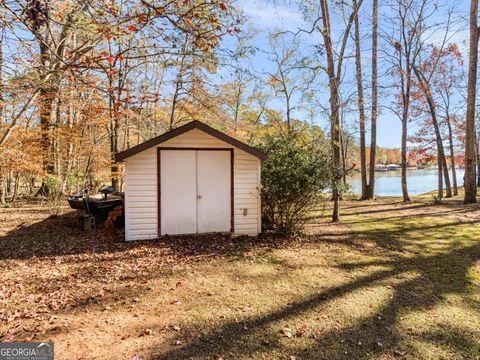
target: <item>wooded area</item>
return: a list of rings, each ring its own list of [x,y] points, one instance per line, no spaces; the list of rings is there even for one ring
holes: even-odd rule
[[[360,1],[332,4],[328,1],[301,6],[306,26],[295,31],[280,29],[269,34],[271,49],[259,49],[253,43],[255,26],[236,4],[225,1],[174,1],[164,2],[141,0],[103,1],[1,1],[0,72],[0,202],[4,204],[21,194],[53,196],[75,192],[84,187],[95,189],[108,182],[118,191],[122,190],[122,167],[114,161],[114,154],[192,120],[200,120],[253,145],[262,145],[266,135],[287,136],[309,132],[320,138],[323,148],[330,142],[331,174],[334,208],[333,221],[339,220],[338,202],[346,188],[344,178],[353,171],[361,171],[362,199],[371,199],[375,192],[375,165],[381,162],[382,150],[376,147],[378,114],[396,114],[402,125],[400,159],[403,199],[408,202],[407,166],[419,163],[437,163],[439,177],[438,198],[459,193],[455,167],[465,165],[466,203],[475,201],[478,151],[475,120],[475,86],[478,38],[476,19],[477,5],[472,1],[469,72],[464,65],[466,50],[454,40],[467,23],[453,3],[434,4],[426,0]],[[268,71],[249,65],[260,51],[272,62]],[[321,131],[321,123],[330,125]]]

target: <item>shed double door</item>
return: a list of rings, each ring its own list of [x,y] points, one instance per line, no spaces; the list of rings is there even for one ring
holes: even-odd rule
[[[161,235],[189,234],[218,232],[231,232],[232,220],[231,207],[232,185],[231,176],[232,152],[228,150],[193,150],[161,149],[159,158],[160,162],[160,231]]]

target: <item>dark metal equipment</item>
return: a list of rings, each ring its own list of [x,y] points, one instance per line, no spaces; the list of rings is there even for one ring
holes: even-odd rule
[[[104,199],[106,200],[108,196],[109,195],[113,193],[114,191],[113,187],[109,186],[102,186],[99,191],[101,193],[104,195]]]
[[[69,196],[67,200],[71,208],[74,209],[81,210],[83,214],[83,218],[84,228],[86,231],[95,230],[97,225],[103,224],[107,218],[110,212],[112,212],[118,206],[123,204],[123,193],[114,193],[112,186],[102,186],[99,191],[103,196],[101,197],[93,197],[89,195],[88,189],[83,189],[77,194]]]

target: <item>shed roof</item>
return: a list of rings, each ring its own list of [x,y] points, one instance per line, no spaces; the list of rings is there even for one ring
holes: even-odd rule
[[[123,160],[147,149],[160,144],[193,129],[198,129],[216,138],[242,150],[260,159],[265,159],[266,155],[257,149],[219,131],[201,122],[195,120],[188,123],[142,143],[116,154],[115,155],[115,161],[119,162]]]

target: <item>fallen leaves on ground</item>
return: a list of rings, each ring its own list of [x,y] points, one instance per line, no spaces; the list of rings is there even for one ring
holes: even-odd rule
[[[82,231],[78,213],[68,208],[63,208],[60,216],[50,216],[47,204],[37,201],[29,201],[7,209],[2,209],[0,216],[0,322],[0,341],[25,339],[33,329],[38,333],[39,328],[45,328],[55,312],[87,306],[93,306],[128,299],[132,293],[154,290],[148,285],[151,278],[164,272],[193,263],[231,256],[248,256],[252,247],[260,248],[262,243],[247,237],[233,238],[223,235],[168,237],[159,240],[147,241],[123,242],[121,236],[107,237],[102,231],[90,232]],[[111,304],[101,307],[105,311],[111,311]],[[177,282],[176,288],[183,286],[183,282]],[[181,301],[177,299],[173,304],[180,305]],[[133,298],[133,302],[140,302],[139,298]]]

